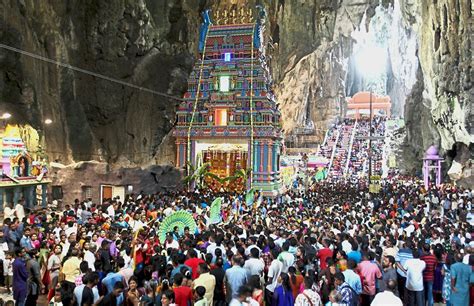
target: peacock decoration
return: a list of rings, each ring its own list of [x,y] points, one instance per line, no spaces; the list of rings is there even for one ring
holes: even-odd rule
[[[178,226],[179,230],[179,234],[182,235],[185,227],[189,227],[190,232],[193,233],[195,232],[197,226],[193,217],[191,213],[183,210],[175,212],[164,219],[161,223],[159,229],[159,238],[161,242],[164,242],[166,238],[166,234],[173,231],[174,227]]]
[[[252,188],[248,190],[245,196],[245,201],[247,205],[252,205],[254,203],[255,197],[255,188]]]
[[[211,204],[210,209],[210,223],[213,224],[221,222],[221,213],[222,199],[221,197],[217,197]]]

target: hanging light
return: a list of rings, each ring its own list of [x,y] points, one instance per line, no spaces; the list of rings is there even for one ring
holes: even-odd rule
[[[53,121],[50,119],[48,118],[44,120],[44,123],[47,125],[51,124]]]

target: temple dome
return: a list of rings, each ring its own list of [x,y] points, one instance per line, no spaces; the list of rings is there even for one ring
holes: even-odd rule
[[[425,159],[441,159],[441,157],[439,155],[438,148],[437,150],[436,146],[432,145],[426,150],[425,155]]]
[[[429,147],[426,152],[426,155],[438,155],[438,149],[433,145]]]

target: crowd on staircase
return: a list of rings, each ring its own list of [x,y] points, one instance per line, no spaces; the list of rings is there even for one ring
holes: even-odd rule
[[[329,160],[328,171],[330,177],[342,177],[346,176],[353,177],[360,177],[368,174],[369,170],[369,146],[370,124],[369,118],[363,118],[358,120],[347,118],[335,124],[328,130],[325,141],[320,149],[319,154]],[[372,121],[372,137],[378,138],[372,140],[371,148],[372,170],[372,175],[382,175],[382,170],[383,152],[385,132],[385,118],[375,116]]]

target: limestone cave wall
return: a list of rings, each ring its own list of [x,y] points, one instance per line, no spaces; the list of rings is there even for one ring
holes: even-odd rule
[[[461,165],[451,169],[450,177],[469,181],[469,177],[472,170],[472,160],[474,156],[474,92],[472,74],[473,55],[472,51],[474,42],[472,38],[473,28],[472,16],[474,9],[472,0],[454,0],[424,1],[404,0],[401,8],[406,21],[416,32],[419,38],[418,57],[420,61],[421,72],[418,76],[418,83],[423,83],[422,87],[413,92],[418,98],[412,100],[413,94],[407,101],[405,108],[405,116],[412,118],[412,122],[408,127],[406,143],[407,148],[413,147],[418,148],[420,143],[437,145],[446,156],[448,168],[451,163]],[[419,160],[424,152],[417,152],[414,160]],[[419,129],[422,133],[416,133],[414,129]],[[421,120],[417,113],[425,120]],[[472,176],[470,183],[472,187]]]
[[[316,126],[324,125],[338,113],[345,76],[344,61],[350,51],[349,35],[362,16],[376,1],[295,1],[257,1],[125,0],[101,1],[84,0],[66,1],[51,0],[45,1],[24,0],[20,1],[1,0],[0,9],[5,13],[0,16],[0,42],[46,57],[51,58],[110,77],[169,94],[179,96],[184,92],[187,76],[195,59],[200,13],[205,8],[217,9],[233,4],[254,6],[263,4],[267,11],[266,34],[265,39],[274,78],[274,90],[279,94],[285,129],[289,132],[302,122],[314,121]],[[51,160],[66,164],[86,160],[96,160],[127,165],[141,165],[153,163],[173,163],[173,140],[169,135],[174,122],[175,101],[41,61],[9,51],[0,50],[0,77],[1,99],[0,110],[11,112],[14,123],[28,123],[41,132],[45,149]],[[47,126],[42,122],[48,117],[53,123]]]
[[[187,76],[192,66],[198,27],[200,6],[198,1],[169,1],[123,0],[103,1],[87,0],[67,1],[51,0],[45,1],[25,0],[19,1],[1,0],[0,8],[0,42],[46,57],[51,58],[110,77],[168,94],[180,96],[186,85]],[[27,123],[42,131],[46,150],[51,160],[66,163],[85,160],[102,160],[114,163],[124,161],[139,164],[149,163],[156,156],[164,161],[173,159],[163,144],[172,142],[167,135],[174,123],[175,100],[165,98],[31,58],[11,51],[0,50],[0,110],[9,112],[13,115],[11,120],[17,123]],[[54,122],[47,126],[42,122],[48,117]]]

